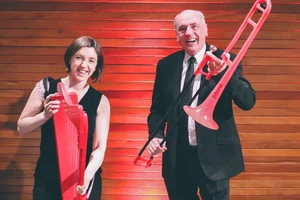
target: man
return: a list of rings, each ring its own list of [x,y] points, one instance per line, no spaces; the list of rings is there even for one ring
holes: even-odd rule
[[[206,51],[212,51],[215,56],[221,58],[223,51],[219,49],[212,50],[205,40],[208,33],[207,26],[204,16],[200,11],[188,10],[184,10],[175,17],[174,22],[177,40],[181,45],[183,50],[174,53],[162,59],[158,62],[150,112],[148,119],[149,134],[152,139],[147,148],[148,152],[153,156],[157,156],[161,152],[163,152],[163,160],[162,173],[166,187],[170,200],[194,200],[199,199],[198,192],[198,188],[200,191],[200,195],[203,200],[225,200],[229,199],[229,179],[244,171],[244,162],[239,138],[233,114],[232,101],[239,107],[244,110],[249,110],[254,106],[256,99],[255,93],[250,84],[242,75],[242,67],[240,63],[225,88],[214,110],[213,117],[219,127],[218,131],[207,128],[196,122],[186,115],[182,108],[186,103],[184,99],[190,94],[184,93],[177,106],[172,109],[170,108],[183,89],[189,64],[195,69],[201,61]],[[227,67],[217,62],[208,62],[204,69],[206,72],[210,71],[213,76],[209,81],[205,81],[205,76],[198,75],[191,84],[193,95],[200,87],[200,93],[190,106],[195,107],[203,102],[220,80],[226,72]],[[164,135],[166,125],[168,136],[165,144],[161,148],[160,143]],[[169,113],[161,125],[160,122],[169,109],[171,109]],[[225,55],[233,61],[235,55]],[[174,123],[183,111],[183,113],[176,124]],[[170,132],[168,132],[174,125],[176,127]],[[154,131],[160,124],[159,130],[155,132]]]

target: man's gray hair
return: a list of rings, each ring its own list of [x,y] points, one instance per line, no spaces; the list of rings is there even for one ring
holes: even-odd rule
[[[203,19],[205,23],[205,18],[204,14],[200,11],[199,10],[195,10],[187,9],[188,10],[184,10],[175,16],[174,21],[174,28],[176,32],[176,20],[179,15],[185,12],[193,12],[198,14],[201,18],[202,19]]]

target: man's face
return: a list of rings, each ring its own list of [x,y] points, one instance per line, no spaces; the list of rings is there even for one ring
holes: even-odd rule
[[[196,55],[203,47],[205,43],[205,38],[208,34],[207,30],[207,26],[204,20],[199,13],[194,11],[188,10],[189,11],[184,11],[178,15],[175,19],[175,29],[177,37],[177,40],[188,54],[192,56]]]

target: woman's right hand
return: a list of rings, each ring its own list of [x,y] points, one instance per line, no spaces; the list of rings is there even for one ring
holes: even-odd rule
[[[52,117],[53,115],[54,114],[58,112],[58,108],[60,107],[60,101],[58,100],[51,100],[51,98],[55,96],[55,94],[51,94],[47,96],[44,102],[44,112],[43,110],[45,118],[48,119]]]

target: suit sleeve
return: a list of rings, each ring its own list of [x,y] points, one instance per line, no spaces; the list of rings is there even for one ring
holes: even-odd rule
[[[150,108],[150,113],[147,120],[148,126],[149,138],[155,138],[153,137],[159,138],[163,138],[164,136],[164,131],[166,120],[165,122],[164,116],[166,112],[165,108],[166,108],[163,97],[163,89],[164,85],[163,81],[165,77],[164,76],[163,69],[163,65],[162,61],[159,61],[156,70],[156,75],[155,79],[153,92],[152,97],[152,104]]]
[[[242,74],[243,70],[242,65],[240,62],[235,71],[229,81],[227,87],[227,89],[231,92],[232,98],[235,104],[239,107],[244,110],[249,110],[254,107],[254,106],[256,102],[256,94],[250,83]],[[223,71],[223,72],[213,78],[218,82],[221,78],[226,73],[227,69]],[[231,53],[230,58],[232,61],[235,57],[235,55],[233,54],[232,55]]]

